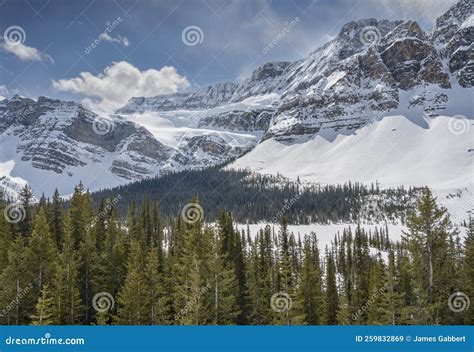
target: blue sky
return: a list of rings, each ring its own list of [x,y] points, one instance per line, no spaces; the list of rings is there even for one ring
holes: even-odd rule
[[[267,61],[295,60],[304,56],[336,35],[343,24],[351,20],[372,17],[382,19],[416,19],[426,30],[433,26],[435,18],[453,4],[454,0],[230,0],[73,0],[0,0],[0,34],[4,34],[0,40],[0,95],[8,97],[18,94],[35,98],[41,95],[81,101],[106,110],[114,109],[133,95],[156,95],[205,85],[222,81],[235,81],[249,75],[253,69]],[[296,21],[272,49],[267,47],[291,21]],[[8,44],[5,34],[16,35],[22,43]]]

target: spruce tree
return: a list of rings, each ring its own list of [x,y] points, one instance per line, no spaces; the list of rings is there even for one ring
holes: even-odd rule
[[[387,294],[386,290],[385,265],[379,251],[378,257],[371,266],[370,272],[369,293],[369,299],[366,304],[367,310],[367,324],[372,325],[382,325],[386,324],[385,318],[384,295]]]
[[[147,296],[145,301],[143,303],[148,312],[148,319],[147,324],[152,325],[160,325],[169,324],[171,318],[169,307],[171,303],[168,295],[168,291],[166,285],[166,281],[163,275],[160,271],[160,266],[159,251],[155,246],[151,246],[147,256],[145,270],[146,292]]]
[[[137,240],[132,240],[130,249],[130,253],[127,265],[127,273],[124,284],[119,292],[117,301],[118,305],[116,319],[116,323],[120,325],[143,325],[150,321],[150,316],[148,311],[148,307],[144,304],[147,300],[149,294],[144,270],[145,262],[142,244]]]
[[[353,246],[354,246],[353,253],[353,259],[354,263],[353,267],[354,273],[354,283],[355,289],[353,293],[352,303],[356,311],[365,307],[369,298],[369,281],[370,259],[368,243],[368,239],[363,229],[358,225],[355,232]],[[367,322],[367,311],[363,309],[357,320],[359,324],[363,324]]]
[[[59,257],[59,265],[56,271],[56,274],[52,288],[52,294],[54,298],[54,317],[55,323],[63,325],[72,325],[80,322],[83,307],[81,301],[79,289],[78,264],[77,254],[74,246],[74,242],[72,230],[72,223],[70,217],[66,215],[64,221],[64,226],[63,247]]]
[[[319,253],[316,236],[313,234],[310,236],[305,237],[303,250],[304,256],[301,275],[301,280],[298,293],[298,302],[301,307],[302,321],[307,324],[312,325],[316,325],[321,324],[323,307],[322,285]]]
[[[326,285],[324,297],[325,297],[325,324],[330,325],[335,325],[339,322],[337,320],[339,301],[336,279],[336,271],[333,254],[326,249]]]
[[[25,249],[23,237],[18,237],[11,245],[8,251],[8,259],[6,267],[0,275],[0,287],[3,287],[0,291],[0,306],[3,308],[0,311],[0,322],[9,325],[13,324],[17,325],[22,324],[28,324],[30,315],[33,313],[35,303],[37,296],[33,291],[33,273],[27,271],[27,267],[25,261]]]
[[[234,222],[231,214],[222,210],[219,218],[218,225],[218,234],[221,239],[221,252],[224,256],[224,260],[230,261],[228,266],[234,267],[238,285],[237,303],[239,307],[240,313],[237,319],[237,324],[247,324],[248,322],[249,311],[248,302],[248,288],[246,278],[247,269],[245,265],[245,255],[241,237],[240,238],[239,233],[234,230]]]
[[[36,306],[35,314],[31,316],[31,325],[51,325],[57,323],[53,319],[53,300],[46,284],[42,289],[39,297]]]
[[[240,313],[237,296],[238,292],[238,282],[235,273],[234,263],[226,258],[227,254],[223,254],[220,249],[222,246],[221,241],[223,240],[217,236],[214,236],[213,253],[211,260],[211,266],[210,291],[212,303],[210,307],[211,309],[211,317],[213,325],[224,325],[235,324]]]
[[[8,223],[4,215],[4,208],[0,197],[0,274],[7,265],[8,261],[8,252],[11,245],[14,239],[14,233],[12,224]],[[1,198],[1,193],[0,196]]]
[[[382,304],[383,314],[381,320],[385,325],[391,325],[406,324],[408,321],[407,309],[405,307],[405,292],[402,291],[400,269],[397,264],[394,251],[390,249],[388,257],[388,263],[384,293],[382,297]]]
[[[51,206],[49,212],[49,227],[53,238],[58,246],[60,246],[62,242],[64,233],[64,224],[62,204],[60,196],[58,190],[56,189],[53,196]]]
[[[98,259],[99,261],[99,268],[98,279],[96,280],[96,284],[101,290],[109,293],[115,297],[123,283],[126,275],[126,270],[128,245],[126,236],[120,228],[117,218],[116,210],[112,209],[106,225],[106,233],[103,248]]]
[[[26,269],[33,281],[34,287],[33,292],[38,296],[43,286],[49,286],[52,284],[58,262],[58,255],[56,245],[50,233],[44,210],[42,208],[35,220],[33,232],[25,252],[25,261]]]
[[[473,302],[474,298],[474,219],[470,217],[469,227],[464,244],[463,270],[462,271],[462,286],[460,287],[460,291],[465,293]],[[464,318],[464,324],[470,325],[474,325],[474,308],[471,306],[467,311],[463,312]]]
[[[30,187],[26,184],[21,190],[19,194],[19,202],[20,208],[23,214],[21,221],[17,224],[20,232],[23,236],[29,236],[31,233],[33,227],[33,223],[34,217],[32,204],[34,195]]]
[[[443,312],[446,313],[446,303],[449,296],[445,289],[447,283],[443,274],[448,256],[448,238],[452,230],[452,226],[446,209],[438,207],[436,200],[429,189],[425,188],[421,197],[417,204],[415,212],[409,216],[407,224],[408,230],[405,234],[404,238],[407,243],[412,259],[412,270],[416,295],[416,308],[414,316],[416,324],[434,324],[443,322]]]

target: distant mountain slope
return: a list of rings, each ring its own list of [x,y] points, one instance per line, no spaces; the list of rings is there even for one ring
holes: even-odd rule
[[[419,119],[415,123],[403,116],[391,116],[357,130],[350,134],[344,135],[335,133],[317,136],[309,139],[294,140],[290,143],[271,139],[263,142],[250,152],[229,166],[236,169],[247,168],[265,174],[279,173],[287,177],[326,184],[339,183],[353,181],[366,183],[379,182],[382,187],[395,187],[399,185],[430,186],[440,198],[440,202],[448,207],[458,220],[467,219],[467,211],[472,211],[472,201],[474,194],[474,120],[441,116],[434,118]]]

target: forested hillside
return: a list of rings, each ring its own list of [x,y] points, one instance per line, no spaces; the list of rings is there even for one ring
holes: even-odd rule
[[[255,237],[236,231],[233,213],[224,210],[219,213],[216,224],[211,226],[202,220],[208,204],[195,198],[176,216],[165,221],[157,203],[145,200],[141,207],[130,205],[125,223],[118,221],[116,202],[101,202],[97,210],[93,209],[92,196],[79,185],[65,211],[57,193],[51,201],[44,199],[34,206],[27,201],[31,194],[25,189],[22,193],[23,204],[1,204],[0,235],[0,323],[5,324],[138,324],[192,325],[264,324],[474,324],[474,310],[469,308],[469,297],[474,297],[474,234],[472,225],[468,234],[461,234],[452,226],[447,211],[438,206],[429,190],[425,189],[407,220],[408,230],[400,243],[392,243],[384,229],[369,234],[361,227],[336,234],[331,247],[318,248],[318,234],[312,233],[297,237],[288,231],[286,214],[282,214],[278,231],[274,233],[268,225]]]
[[[284,210],[288,222],[294,224],[338,222],[354,222],[366,220],[379,222],[386,221],[404,221],[406,214],[413,206],[416,196],[420,194],[420,188],[379,189],[378,185],[373,184],[368,186],[357,183],[338,185],[324,185],[295,182],[281,176],[263,175],[244,170],[226,170],[221,167],[206,168],[208,169],[178,172],[98,192],[92,193],[94,204],[99,204],[101,199],[115,200],[118,213],[121,218],[125,215],[127,206],[133,202],[140,206],[145,199],[158,201],[164,217],[177,215],[193,196],[198,195],[205,207],[204,218],[208,221],[215,221],[219,216],[220,210],[225,209],[233,214],[234,219],[239,222],[279,221],[275,217]]]

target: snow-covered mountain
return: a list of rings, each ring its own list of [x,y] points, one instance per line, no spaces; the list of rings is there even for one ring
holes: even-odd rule
[[[36,100],[16,96],[9,100],[0,101],[0,184],[10,196],[16,196],[19,187],[27,182],[38,197],[43,192],[50,195],[56,187],[64,195],[71,193],[74,186],[82,180],[86,186],[92,190],[113,186],[186,168],[201,168],[220,163],[242,154],[256,144],[256,137],[252,135],[245,136],[224,132],[200,130],[180,131],[179,143],[169,144],[162,143],[145,128],[118,115],[110,115],[102,116],[86,109],[78,103],[62,101],[41,97]]]
[[[356,180],[366,182],[377,180],[383,185],[411,184],[416,185],[427,184],[440,190],[445,197],[459,189],[472,197],[473,149],[474,43],[473,14],[474,0],[461,0],[437,20],[433,31],[425,32],[415,21],[395,21],[367,19],[346,23],[335,38],[299,61],[267,63],[256,69],[249,78],[239,83],[219,83],[192,91],[154,97],[135,97],[113,115],[103,116],[87,110],[79,104],[40,97],[37,101],[19,97],[0,101],[0,181],[13,193],[12,185],[27,180],[35,191],[51,193],[57,186],[63,194],[71,193],[73,186],[81,180],[91,189],[109,187],[175,170],[206,167],[239,157],[230,167],[246,167],[263,172],[279,172],[287,176],[328,183]]]
[[[259,128],[265,131],[263,139],[273,138],[281,140],[288,140],[300,135],[312,135],[324,130],[353,130],[389,114],[414,114],[445,115],[472,114],[471,95],[473,65],[472,60],[474,30],[472,24],[473,0],[462,0],[437,20],[434,32],[424,32],[415,21],[393,21],[369,19],[350,22],[343,26],[338,36],[303,59],[295,62],[268,63],[256,69],[250,77],[241,83],[221,83],[194,91],[149,98],[132,98],[126,106],[116,112],[121,114],[156,113],[185,110],[201,113],[207,109],[206,117],[199,122],[201,126],[248,130],[261,111],[243,104],[243,108],[233,107],[226,124],[226,116],[211,110],[217,107],[228,107],[239,102],[245,102],[247,98],[271,94],[275,95],[274,103],[266,109]]]

